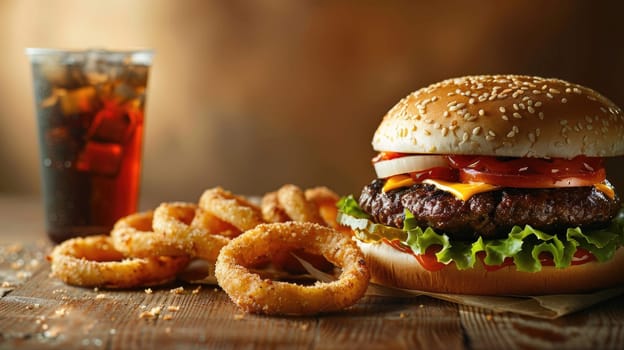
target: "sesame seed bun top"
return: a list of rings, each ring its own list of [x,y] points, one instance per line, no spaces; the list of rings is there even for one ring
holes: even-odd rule
[[[418,90],[404,98],[386,114],[374,135],[372,145],[375,150],[427,154],[465,154],[545,158],[549,157],[572,158],[579,155],[606,157],[624,155],[624,114],[620,108],[594,90],[558,79],[512,75],[484,75],[462,77],[443,81]]]

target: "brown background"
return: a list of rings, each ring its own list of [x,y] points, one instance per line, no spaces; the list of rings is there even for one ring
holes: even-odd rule
[[[259,194],[289,182],[305,186],[325,184],[342,193],[356,192],[375,175],[370,164],[372,134],[381,117],[400,98],[419,87],[453,76],[488,73],[518,73],[557,77],[593,87],[623,107],[624,46],[620,7],[591,1],[480,1],[443,2],[389,1],[158,1],[0,0],[0,193],[39,194],[38,154],[29,65],[23,49],[27,47],[57,47],[154,48],[157,53],[149,85],[146,140],[144,145],[143,196],[160,200],[195,200],[204,188],[219,185],[238,193]],[[610,179],[622,188],[622,168],[615,165]]]

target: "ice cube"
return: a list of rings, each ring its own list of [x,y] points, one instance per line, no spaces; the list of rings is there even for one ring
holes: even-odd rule
[[[83,72],[83,66],[79,63],[65,64],[55,61],[43,62],[41,65],[41,72],[49,84],[53,86],[58,87],[73,89],[86,85],[88,82]]]
[[[125,71],[122,74],[122,78],[126,83],[136,87],[142,87],[144,88],[147,84],[147,79],[148,75],[149,67],[145,65],[129,65],[125,67]]]
[[[60,94],[59,97],[61,105],[61,109],[64,115],[68,116],[83,113],[92,113],[96,111],[98,106],[97,92],[95,87],[91,86],[86,86],[71,90],[65,90],[57,89],[65,94]]]
[[[102,142],[110,142],[119,144],[123,144],[133,132],[135,128],[135,122],[131,116],[123,107],[112,103],[106,103],[104,108],[96,114],[88,131],[87,135],[87,139]]]
[[[79,147],[79,142],[73,137],[69,128],[67,127],[54,127],[47,130],[45,134],[45,143],[42,148],[42,150],[44,157],[49,159],[55,163],[64,163],[67,161],[72,162],[76,157]]]
[[[136,97],[137,93],[136,89],[132,86],[124,82],[121,82],[115,86],[114,91],[115,98],[119,103],[123,103],[128,101]]]
[[[77,160],[76,166],[78,170],[107,176],[115,176],[118,172],[121,165],[123,154],[123,149],[121,145],[113,143],[107,143],[92,141],[88,141],[80,153]]]

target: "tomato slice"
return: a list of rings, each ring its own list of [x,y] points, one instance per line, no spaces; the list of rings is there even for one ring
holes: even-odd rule
[[[594,261],[596,261],[596,257],[592,253],[587,250],[583,248],[578,247],[574,255],[572,260],[571,265],[580,265]],[[482,262],[484,269],[491,272],[499,270],[505,267],[514,265],[513,259],[508,257],[504,259],[503,263],[499,265],[487,265],[483,260],[485,257],[485,252],[478,252],[477,256]],[[548,253],[544,252],[539,255],[540,264],[543,266],[555,266],[554,261],[552,255]]]
[[[405,153],[386,151],[382,151],[384,152],[380,152],[372,159],[372,163],[373,163],[385,160],[389,160],[405,156],[410,154]]]
[[[414,254],[413,250],[410,247],[403,244],[397,239],[389,240],[385,238],[382,241],[394,248],[404,253],[409,254],[415,257],[422,267],[429,271],[438,271],[444,268],[446,265],[442,263],[437,261],[437,258],[435,254],[441,250],[441,246],[437,245],[433,245],[427,248],[425,254]]]
[[[443,269],[446,265],[438,261],[435,254],[440,251],[441,247],[433,245],[427,248],[425,254],[414,255],[416,259],[426,270],[434,272]]]
[[[411,173],[409,175],[415,182],[419,183],[426,179],[437,179],[451,182],[455,182],[459,181],[458,173],[456,169],[454,169],[447,167],[435,167],[423,171]]]
[[[508,158],[481,156],[449,156],[449,165],[459,170],[459,181],[464,182],[481,182],[504,187],[529,188],[571,187],[588,186],[604,181],[607,177],[602,158],[581,156],[569,159],[554,158],[550,159],[530,158]]]

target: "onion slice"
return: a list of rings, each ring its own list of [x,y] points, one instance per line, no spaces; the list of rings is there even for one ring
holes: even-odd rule
[[[373,164],[378,178],[386,178],[394,175],[417,172],[436,167],[448,167],[448,162],[446,156],[430,155],[414,155],[412,156],[407,156],[376,162]]]

